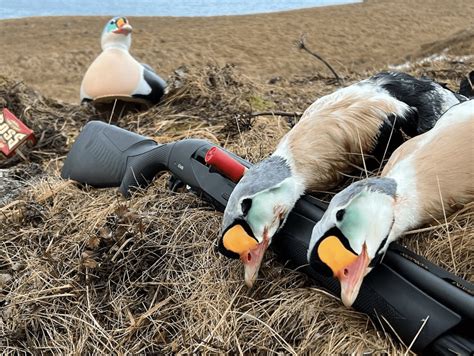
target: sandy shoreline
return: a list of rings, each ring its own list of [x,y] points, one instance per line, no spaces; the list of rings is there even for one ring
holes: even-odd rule
[[[406,57],[420,51],[423,45],[445,39],[459,31],[473,26],[467,13],[474,13],[474,3],[468,0],[445,1],[435,0],[413,2],[408,0],[386,1],[378,0],[361,3],[323,7],[277,13],[254,15],[184,18],[160,17],[134,17],[130,19],[135,29],[131,52],[140,60],[152,66],[165,78],[181,65],[202,65],[210,62],[235,64],[242,73],[257,80],[266,81],[274,76],[291,77],[325,72],[325,68],[308,55],[297,50],[295,44],[302,33],[306,34],[308,45],[323,56],[339,71],[370,71],[403,62]],[[0,21],[1,42],[3,50],[0,59],[0,73],[16,79],[23,80],[47,95],[71,102],[77,102],[80,82],[87,67],[100,51],[99,37],[104,23],[108,18],[102,17],[39,17]]]

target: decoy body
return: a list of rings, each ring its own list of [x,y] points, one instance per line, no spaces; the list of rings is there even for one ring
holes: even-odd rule
[[[443,112],[464,98],[427,79],[417,79],[403,73],[384,72],[318,99],[304,113],[301,119],[281,141],[273,155],[250,168],[234,189],[224,213],[219,251],[228,257],[241,259],[244,264],[246,285],[253,286],[264,254],[277,230],[284,224],[289,213],[301,195],[306,191],[327,190],[339,184],[346,173],[363,164],[362,154],[371,153],[379,158],[386,157],[403,142],[401,130],[410,136],[415,136],[432,128]]]
[[[132,28],[126,17],[117,17],[112,19],[105,25],[101,39],[102,52],[89,67],[82,81],[80,92],[81,102],[91,101],[98,102],[107,102],[115,99],[152,105],[158,103],[163,94],[167,83],[162,79],[148,66],[140,63],[130,55],[131,37]]]
[[[456,204],[464,204],[474,200],[474,100],[469,100],[455,106],[448,110],[439,120],[433,129],[406,142],[395,151],[382,172],[381,177],[362,180],[354,183],[342,191],[335,195],[323,217],[314,227],[308,253],[308,259],[311,266],[319,271],[328,273],[338,278],[341,284],[341,297],[344,304],[349,307],[355,300],[364,277],[382,257],[390,243],[398,238],[405,232],[434,220],[441,220],[456,209]]]

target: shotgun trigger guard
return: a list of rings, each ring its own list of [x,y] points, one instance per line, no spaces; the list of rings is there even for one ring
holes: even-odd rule
[[[168,181],[168,189],[173,192],[177,192],[181,193],[186,191],[186,184],[184,183],[179,179],[173,175],[171,175]]]

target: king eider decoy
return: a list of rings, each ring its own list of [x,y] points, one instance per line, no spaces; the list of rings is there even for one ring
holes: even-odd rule
[[[246,284],[250,287],[255,282],[264,254],[274,235],[285,222],[288,215],[301,195],[308,191],[328,190],[341,182],[345,174],[350,173],[354,166],[362,167],[363,161],[362,154],[371,154],[379,158],[388,157],[403,141],[402,131],[410,136],[415,136],[432,128],[442,113],[465,98],[428,79],[417,79],[404,73],[384,72],[316,100],[303,114],[302,118],[283,138],[272,155],[250,168],[236,186],[230,197],[224,213],[218,250],[230,258],[240,258],[244,265]]]
[[[81,102],[93,101],[94,103],[109,102],[119,100],[150,105],[158,103],[163,95],[167,83],[161,78],[147,65],[139,63],[130,53],[132,27],[126,17],[116,17],[107,22],[103,30],[101,40],[102,52],[92,63],[85,74],[81,85],[80,94]]]
[[[439,120],[433,129],[404,143],[393,154],[379,177],[362,180],[354,183],[334,196],[324,216],[314,227],[308,252],[308,261],[315,270],[337,277],[341,284],[341,299],[346,306],[351,306],[358,294],[363,279],[380,260],[391,242],[397,239],[405,232],[425,224],[433,220],[443,221],[445,216],[455,211],[457,204],[465,204],[474,200],[474,100],[469,100],[455,106],[448,110]]]

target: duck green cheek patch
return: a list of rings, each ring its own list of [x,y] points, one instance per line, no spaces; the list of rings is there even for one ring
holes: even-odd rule
[[[29,128],[6,108],[4,108],[0,114],[0,151],[7,157],[12,156],[17,148],[28,140],[30,140],[34,144],[36,140],[35,139],[33,131]]]

